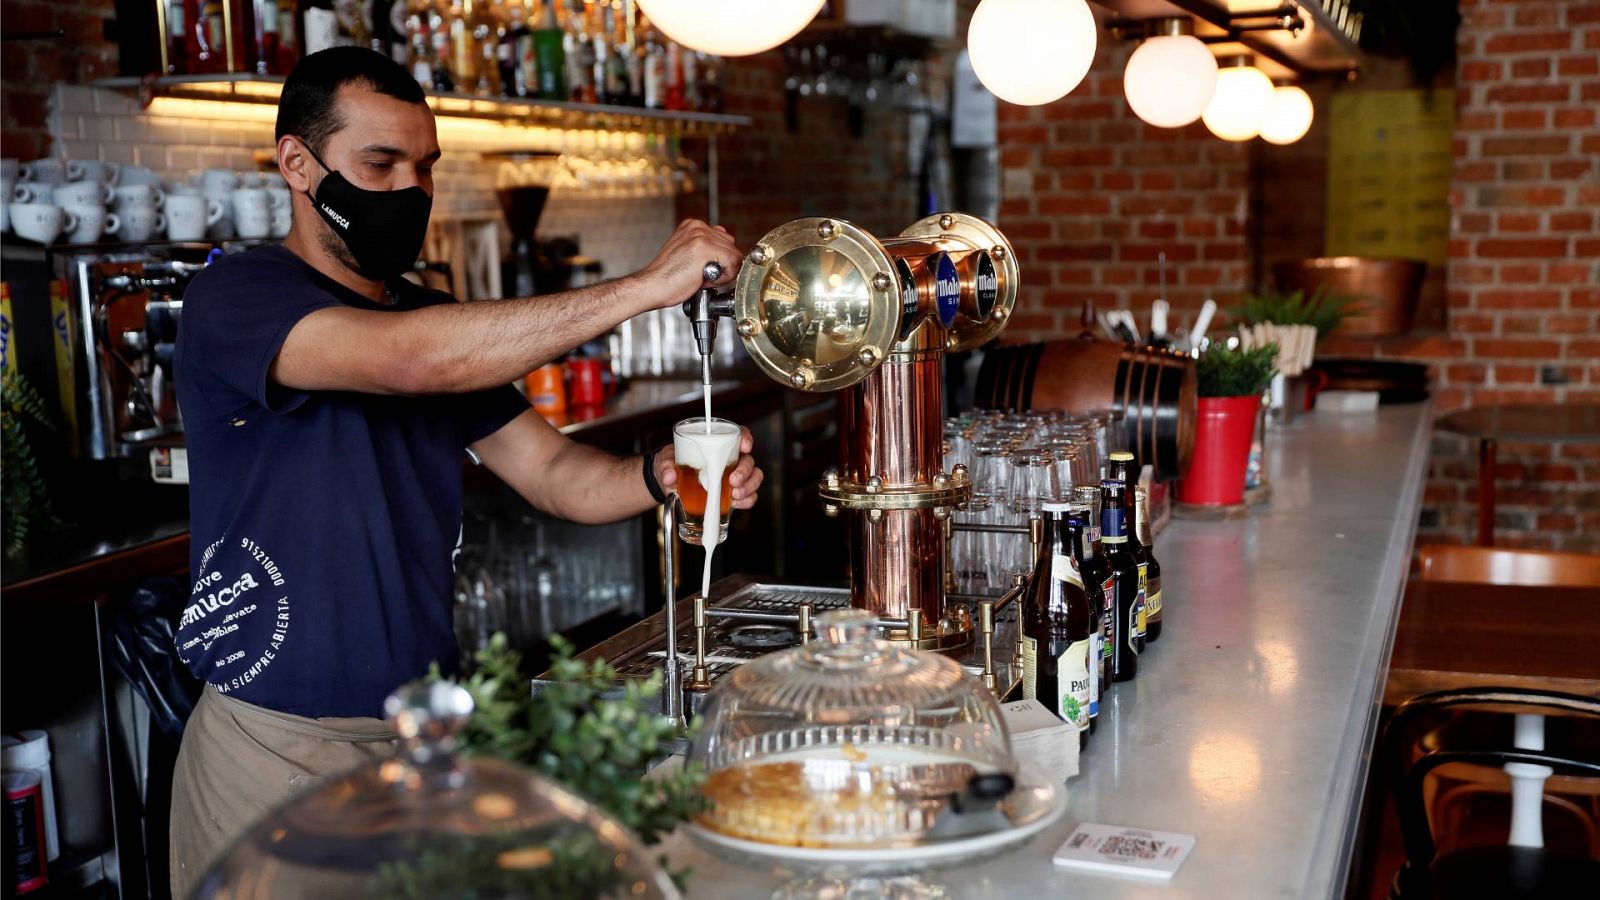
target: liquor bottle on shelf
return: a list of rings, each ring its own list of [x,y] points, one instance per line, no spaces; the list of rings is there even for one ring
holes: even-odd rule
[[[1143,615],[1138,585],[1138,565],[1126,547],[1129,529],[1128,500],[1123,482],[1108,478],[1102,482],[1101,541],[1112,573],[1116,633],[1113,645],[1113,679],[1118,682],[1132,680],[1137,676],[1139,654],[1143,649],[1145,635],[1141,627]]]
[[[1147,642],[1156,641],[1161,636],[1163,628],[1163,602],[1161,568],[1153,551],[1153,532],[1150,518],[1148,494],[1144,487],[1135,485],[1135,533],[1141,542],[1146,562],[1146,592]]]
[[[223,0],[204,0],[198,7],[198,15],[193,18],[192,25],[197,51],[194,57],[193,70],[197,73],[219,73],[227,71],[226,44],[227,35],[224,17]]]
[[[639,107],[645,106],[644,69],[643,43],[636,37],[641,33],[637,27],[631,35],[627,32],[626,22],[622,26],[622,47],[618,48],[622,55],[627,83],[628,105]]]
[[[723,101],[721,81],[722,58],[709,54],[696,54],[699,58],[697,69],[699,73],[699,110],[708,112],[719,113],[723,111]]]
[[[411,60],[411,47],[409,39],[408,18],[410,7],[408,0],[373,0],[374,6],[372,13],[375,31],[381,30],[384,35],[384,45],[376,48],[383,52],[400,65],[409,67]]]
[[[462,92],[472,92],[477,86],[478,53],[474,44],[471,24],[468,18],[464,0],[451,0],[445,15],[445,30],[448,37],[449,50],[446,58],[455,89]]]
[[[617,105],[622,102],[621,91],[613,92],[613,83],[609,76],[611,57],[610,30],[606,26],[606,20],[599,7],[591,6],[586,8],[589,22],[587,32],[593,45],[593,78],[596,88],[596,103]],[[610,7],[606,6],[606,12],[610,12]]]
[[[433,87],[433,75],[432,48],[425,13],[419,8],[414,6],[409,9],[405,24],[406,40],[410,50],[410,70],[415,80],[426,89]]]
[[[644,74],[644,106],[653,109],[666,109],[667,71],[667,54],[660,33],[652,27],[642,43]]]
[[[370,46],[371,25],[367,0],[334,0],[334,6],[338,28],[335,44],[339,46]]]
[[[1090,709],[1099,667],[1090,660],[1093,647],[1093,617],[1071,540],[1066,503],[1044,503],[1045,537],[1021,610],[1024,699],[1038,699],[1065,721],[1077,728],[1080,749],[1087,746],[1091,719]]]
[[[166,17],[165,22],[167,50],[166,75],[184,75],[193,73],[194,57],[192,50],[195,35],[188,25],[191,20],[189,10],[192,0],[163,0],[166,4]],[[11,198],[2,198],[7,202]]]
[[[1137,507],[1136,503],[1137,475],[1133,470],[1134,455],[1127,451],[1113,451],[1108,458],[1110,464],[1109,475],[1111,479],[1121,482],[1128,505],[1129,522],[1125,550],[1134,560],[1138,568],[1138,591],[1139,628],[1147,644],[1149,639],[1148,632],[1149,611],[1148,598],[1148,554],[1137,532]]]
[[[1091,729],[1095,728],[1095,720],[1099,714],[1102,693],[1112,684],[1111,649],[1110,641],[1114,639],[1114,608],[1104,586],[1111,578],[1110,569],[1104,557],[1095,554],[1089,539],[1092,507],[1087,504],[1072,502],[1068,509],[1068,528],[1073,554],[1078,563],[1080,573],[1094,619],[1092,627],[1091,665],[1096,668],[1095,688],[1090,707]]]
[[[597,103],[597,86],[594,79],[595,52],[593,43],[588,34],[587,24],[580,4],[568,8],[566,20],[564,46],[566,53],[569,99],[575,103]]]
[[[699,64],[704,55],[685,47],[680,50],[683,91],[683,108],[692,111],[703,111],[702,103]]]
[[[468,0],[469,16],[474,44],[479,54],[475,92],[484,95],[497,95],[501,94],[499,56],[500,37],[506,27],[499,17],[502,11],[497,0],[493,3],[489,0]]]
[[[280,68],[279,51],[280,33],[278,21],[278,0],[251,0],[255,37],[250,68],[252,74],[263,75],[283,74]]]
[[[669,110],[683,110],[685,106],[684,75],[683,58],[685,51],[676,41],[668,41],[666,47],[666,77],[665,108]]]
[[[336,45],[339,37],[339,23],[333,0],[308,0],[303,7],[301,15],[301,31],[304,54],[309,55]]]
[[[427,6],[426,17],[432,66],[433,89],[438,92],[448,93],[457,90],[457,83],[454,79],[451,64],[451,35],[448,21],[443,9],[435,3]]]
[[[568,100],[564,38],[555,9],[555,0],[543,0],[540,16],[532,31],[536,76],[534,82],[537,97],[547,100]]]
[[[497,43],[497,61],[500,74],[500,92],[506,97],[527,97],[532,93],[524,64],[524,50],[528,51],[527,62],[533,61],[531,33],[528,28],[526,18],[527,10],[522,0],[512,0],[507,11],[507,21],[499,36]]]

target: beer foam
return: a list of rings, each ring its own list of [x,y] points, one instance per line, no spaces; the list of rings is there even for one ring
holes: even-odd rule
[[[702,546],[705,553],[702,575],[702,597],[709,599],[712,560],[717,544],[721,526],[720,512],[722,479],[723,472],[738,459],[742,431],[737,425],[719,420],[705,419],[685,422],[690,427],[674,429],[674,455],[677,462],[697,470],[699,479],[706,492],[706,504],[702,528]]]
[[[713,480],[720,480],[721,473],[731,462],[737,459],[741,431],[739,427],[731,423],[713,420],[708,430],[702,432],[703,420],[690,420],[690,427],[679,430],[674,434],[674,454],[677,462],[700,470],[702,483],[706,483],[708,470],[714,472]]]

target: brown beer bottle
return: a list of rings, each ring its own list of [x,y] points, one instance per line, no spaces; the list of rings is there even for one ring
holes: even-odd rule
[[[1067,521],[1068,504],[1052,502],[1043,505],[1046,534],[1021,611],[1024,699],[1038,699],[1062,719],[1077,728],[1080,748],[1087,746],[1090,720],[1090,704],[1095,671],[1091,666],[1092,612],[1072,546]]]
[[[1153,537],[1149,511],[1148,493],[1141,487],[1135,487],[1135,533],[1141,544],[1141,549],[1145,562],[1145,600],[1147,629],[1146,640],[1151,643],[1161,636],[1163,623],[1163,607],[1161,569],[1153,551]]]
[[[1112,479],[1121,481],[1124,487],[1124,496],[1129,505],[1130,520],[1125,548],[1138,566],[1138,582],[1139,598],[1138,602],[1139,630],[1146,641],[1150,640],[1148,626],[1150,611],[1148,600],[1148,554],[1137,528],[1137,510],[1138,478],[1133,468],[1134,455],[1127,451],[1115,451],[1109,455]]]
[[[1084,590],[1088,597],[1091,620],[1090,652],[1091,686],[1089,708],[1091,734],[1096,729],[1102,693],[1112,683],[1109,649],[1106,638],[1112,619],[1108,614],[1103,583],[1110,578],[1110,572],[1103,558],[1093,554],[1088,535],[1092,509],[1086,504],[1073,502],[1069,506],[1067,522],[1068,539],[1074,558],[1078,564]]]
[[[1114,681],[1127,681],[1136,678],[1138,667],[1138,655],[1143,649],[1145,635],[1140,626],[1142,609],[1138,581],[1138,565],[1127,549],[1129,527],[1126,491],[1121,481],[1109,478],[1102,481],[1101,540],[1112,573],[1116,638],[1113,643],[1112,664]]]

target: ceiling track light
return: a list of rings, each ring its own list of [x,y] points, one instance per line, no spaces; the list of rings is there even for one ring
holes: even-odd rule
[[[1276,9],[1221,13],[1222,17],[1212,23],[1223,29],[1223,33],[1198,37],[1200,41],[1209,44],[1237,42],[1243,35],[1255,32],[1286,31],[1297,38],[1307,26],[1298,6],[1290,3]],[[1156,30],[1177,27],[1169,23],[1187,22],[1188,34],[1193,34],[1193,22],[1185,16],[1147,20],[1116,19],[1106,22],[1106,27],[1116,38],[1124,40],[1141,40],[1161,34],[1171,34],[1175,32]]]

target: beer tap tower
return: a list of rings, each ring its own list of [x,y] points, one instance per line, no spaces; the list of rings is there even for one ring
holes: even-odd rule
[[[1012,247],[1000,231],[982,219],[953,211],[923,218],[892,239],[880,240],[858,226],[839,219],[802,217],[767,233],[748,254],[732,292],[704,289],[685,304],[701,354],[708,362],[718,317],[730,316],[750,355],[768,376],[799,391],[840,391],[840,458],[819,489],[827,513],[847,516],[851,605],[873,612],[888,628],[890,638],[928,649],[954,650],[973,641],[972,615],[964,605],[946,605],[946,544],[952,511],[969,499],[971,486],[964,466],[945,471],[943,455],[943,358],[946,352],[975,349],[1004,329],[1015,303],[1019,275]],[[708,265],[708,281],[721,276]]]

